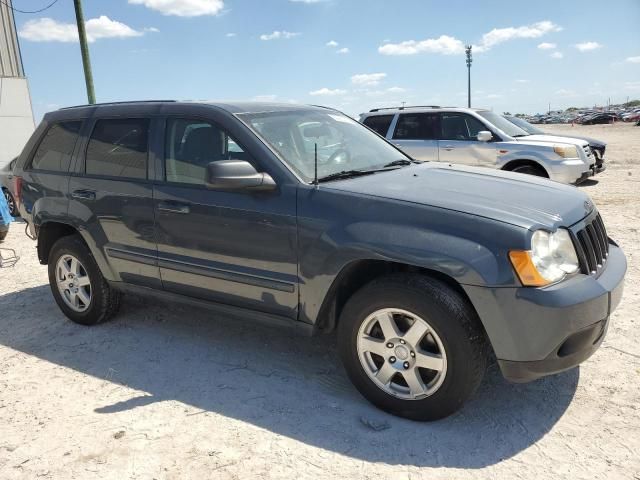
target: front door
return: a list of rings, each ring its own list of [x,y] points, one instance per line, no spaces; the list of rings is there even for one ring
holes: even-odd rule
[[[494,167],[496,163],[496,148],[495,143],[478,141],[477,133],[488,129],[483,123],[474,117],[465,113],[452,112],[440,114],[440,139],[438,143],[439,159],[443,162],[476,166],[485,166]]]
[[[438,143],[437,138],[438,124],[438,118],[437,113],[401,113],[398,117],[393,133],[392,142],[413,159],[421,161],[438,161]]]
[[[163,288],[168,291],[217,302],[295,318],[297,314],[298,296],[296,242],[296,187],[280,186],[271,192],[231,191],[213,190],[206,186],[206,165],[212,161],[228,159],[248,160],[260,171],[260,165],[216,123],[199,119],[169,118],[165,124],[164,179],[155,185],[154,192],[157,226],[158,259]]]

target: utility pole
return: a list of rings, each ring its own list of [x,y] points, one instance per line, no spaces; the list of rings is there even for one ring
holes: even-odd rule
[[[466,63],[468,70],[468,108],[471,108],[471,76],[470,74],[472,62],[472,45],[468,45],[465,47],[466,59]]]
[[[92,73],[89,52],[86,36],[85,25],[82,8],[81,0],[74,0],[74,5],[81,52],[85,77],[88,101],[89,104],[95,104],[95,96]]]

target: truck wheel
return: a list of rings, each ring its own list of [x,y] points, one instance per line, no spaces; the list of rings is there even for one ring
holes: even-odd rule
[[[361,394],[373,404],[392,414],[415,420],[430,421],[445,417],[458,410],[474,392],[482,380],[487,362],[487,345],[476,312],[461,295],[440,281],[418,274],[395,274],[375,280],[358,291],[348,301],[340,317],[338,343],[340,355],[349,377]]]
[[[65,315],[74,322],[84,325],[96,325],[109,319],[118,311],[120,303],[120,293],[110,287],[100,271],[91,253],[79,236],[72,235],[63,237],[56,241],[51,249],[48,264],[48,270],[50,286],[56,302]]]
[[[13,196],[9,190],[5,189],[3,189],[3,193],[7,203],[9,210],[10,215],[13,217],[18,217],[19,215],[15,201]]]
[[[545,171],[540,167],[536,165],[526,164],[524,165],[520,165],[510,170],[513,172],[531,175],[542,177],[548,177]]]

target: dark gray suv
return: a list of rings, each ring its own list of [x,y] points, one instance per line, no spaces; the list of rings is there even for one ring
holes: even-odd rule
[[[620,302],[626,266],[624,253],[607,235],[603,221],[588,196],[577,189],[547,180],[506,172],[429,162],[418,164],[377,134],[337,111],[319,107],[256,103],[216,104],[161,101],[74,107],[47,114],[14,166],[16,202],[37,243],[39,262],[47,264],[53,297],[66,315],[75,322],[93,326],[115,315],[123,292],[157,294],[167,301],[185,301],[205,305],[226,314],[292,328],[309,334],[337,330],[340,356],[353,383],[366,398],[384,410],[412,419],[433,420],[455,412],[479,385],[488,361],[495,357],[505,377],[518,383],[571,368],[588,358],[604,340],[611,312]]]

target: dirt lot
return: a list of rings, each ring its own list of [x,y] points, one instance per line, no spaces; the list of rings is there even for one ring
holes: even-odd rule
[[[117,320],[95,328],[84,328],[66,321],[51,297],[44,268],[37,263],[34,244],[23,235],[24,224],[14,223],[5,246],[17,249],[22,258],[16,268],[0,271],[0,478],[118,479],[231,478],[475,478],[640,479],[640,167],[640,127],[617,125],[586,127],[547,127],[551,131],[572,131],[608,140],[609,170],[583,187],[599,206],[610,233],[625,249],[630,263],[625,293],[602,348],[580,368],[526,385],[506,383],[493,367],[477,395],[459,414],[434,424],[420,424],[391,417],[368,405],[350,385],[336,358],[334,338],[298,338],[231,319],[213,318],[205,311],[128,297]]]

